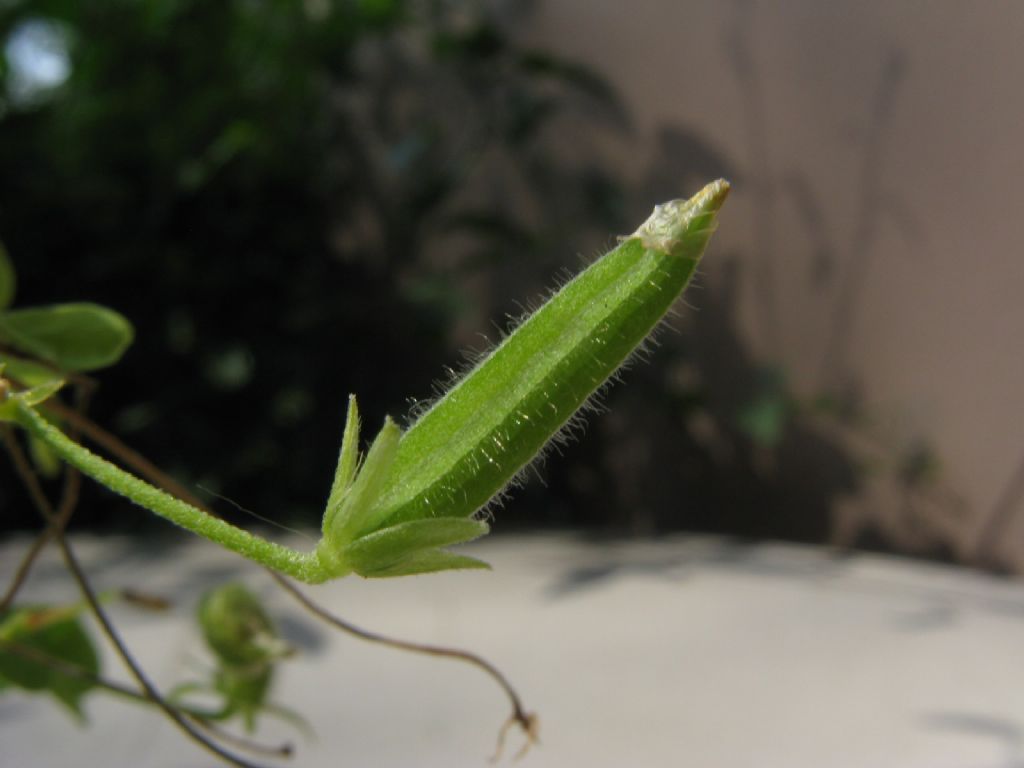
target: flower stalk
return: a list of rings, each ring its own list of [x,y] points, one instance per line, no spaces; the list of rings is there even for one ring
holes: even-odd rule
[[[264,540],[177,499],[99,457],[63,434],[39,413],[50,393],[9,391],[0,378],[0,419],[14,422],[51,447],[58,456],[107,487],[175,523],[244,556],[309,584],[354,573],[367,577],[397,576],[456,568],[481,568],[487,564],[445,549],[484,535],[490,529],[477,513],[502,494],[524,468],[537,457],[642,344],[686,287],[716,227],[718,212],[730,189],[727,181],[712,182],[692,198],[661,204],[640,228],[554,294],[404,432],[389,417],[364,456],[358,451],[360,424],[355,397],[351,398],[336,472],[324,514],[322,539],[313,552],[301,552]]]

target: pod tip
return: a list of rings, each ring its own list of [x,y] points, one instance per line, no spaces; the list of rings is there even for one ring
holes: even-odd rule
[[[677,255],[699,255],[715,227],[715,217],[730,192],[730,183],[723,178],[708,184],[691,198],[674,200],[656,206],[652,214],[632,236],[641,240],[645,248],[662,251]],[[698,235],[700,242],[693,241]]]

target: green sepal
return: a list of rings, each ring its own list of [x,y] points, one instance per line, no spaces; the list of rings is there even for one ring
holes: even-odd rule
[[[389,474],[402,433],[400,428],[389,418],[385,418],[385,422],[366,455],[347,490],[338,494],[340,498],[334,510],[328,509],[324,517],[323,537],[318,549],[322,560],[332,563],[336,561],[340,552],[359,536],[372,531],[374,521],[372,514]],[[354,454],[354,443],[358,438],[353,436],[350,440],[349,451],[345,459]],[[340,467],[339,471],[344,479],[345,467]]]
[[[490,569],[490,565],[478,559],[462,555],[455,554],[439,549],[428,549],[418,551],[399,561],[389,566],[360,573],[363,577],[383,578],[425,574],[447,570],[472,569]]]
[[[355,395],[350,395],[341,448],[333,482],[325,510],[323,525],[325,531],[332,527],[333,520],[340,510],[341,504],[354,482],[359,463],[358,445],[360,426],[360,421]]]
[[[323,537],[316,551],[321,562],[336,575],[354,572],[364,576],[393,576],[458,568],[485,568],[489,566],[475,559],[444,552],[436,548],[467,542],[486,534],[490,528],[485,522],[466,517],[448,517],[421,519],[374,530],[374,526],[380,524],[377,501],[388,477],[402,433],[395,423],[388,418],[359,467],[357,450],[359,427],[359,418],[355,398],[351,397],[338,465],[324,518]]]
[[[49,362],[67,371],[89,371],[115,364],[134,339],[133,327],[126,318],[111,309],[91,303],[70,303],[9,311],[0,313],[0,340],[24,353]]]
[[[365,577],[393,576],[442,570],[450,568],[477,568],[489,566],[475,559],[442,551],[439,547],[461,544],[483,536],[490,530],[487,523],[469,518],[433,518],[403,523],[382,529],[362,537],[346,547],[343,556],[345,562],[354,572]]]

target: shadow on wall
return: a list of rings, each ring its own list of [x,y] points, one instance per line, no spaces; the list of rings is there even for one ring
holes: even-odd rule
[[[628,374],[629,386],[609,393],[610,413],[598,420],[587,440],[572,449],[572,466],[566,474],[567,499],[583,500],[584,508],[560,511],[567,523],[596,514],[616,529],[640,533],[676,528],[722,531],[736,535],[830,542],[840,547],[868,547],[999,567],[993,546],[1024,492],[1024,470],[1011,482],[978,538],[978,520],[944,479],[936,452],[924,441],[894,446],[874,430],[872,414],[865,411],[857,377],[847,361],[852,332],[862,310],[865,279],[872,268],[880,233],[889,226],[901,234],[915,257],[923,251],[924,232],[910,206],[887,189],[884,163],[892,116],[912,66],[901,51],[893,51],[881,62],[865,135],[861,137],[853,238],[842,241],[828,229],[812,183],[797,170],[775,171],[765,130],[766,101],[753,52],[751,6],[740,2],[725,41],[743,106],[747,163],[736,162],[704,136],[682,126],[662,126],[647,174],[628,199],[663,200],[721,174],[744,186],[758,202],[752,253],[718,256],[715,283],[691,289],[699,311],[685,315],[681,334],[663,334],[657,355]],[[828,318],[805,318],[828,328],[813,395],[802,395],[790,388],[779,313],[776,268],[782,243],[774,227],[779,211],[794,210],[805,232],[784,242],[808,243],[803,279],[807,292],[835,296]],[[741,293],[752,294],[758,327],[764,331],[766,354],[757,356],[736,325]]]

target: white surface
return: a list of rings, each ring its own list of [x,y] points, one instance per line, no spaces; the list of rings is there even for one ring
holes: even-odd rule
[[[521,766],[708,766],[992,768],[1024,764],[1024,729],[1024,591],[1022,585],[950,568],[870,556],[835,558],[817,550],[784,545],[737,545],[715,539],[675,538],[647,543],[590,544],[565,536],[496,538],[467,549],[493,563],[495,571],[373,582],[352,579],[309,590],[323,604],[365,627],[423,641],[460,645],[497,663],[540,717],[542,744],[523,759]],[[146,552],[125,540],[78,540],[78,546],[98,587],[130,586],[177,599],[175,614],[153,618],[121,605],[113,611],[126,638],[152,675],[165,687],[195,676],[208,657],[189,622],[195,599],[204,586],[235,576],[263,595],[304,654],[283,668],[274,699],[305,714],[318,735],[312,743],[298,738],[295,766],[485,766],[508,708],[497,688],[474,668],[366,645],[319,625],[275,589],[264,573],[203,543]],[[8,693],[0,697],[0,766],[217,766],[155,714],[97,693],[87,703],[91,726],[80,730],[49,700]],[[73,589],[50,550],[23,596],[27,599],[73,599]],[[0,577],[8,577],[20,553],[19,541],[0,546]],[[295,733],[270,721],[262,739],[295,738]],[[106,654],[106,674],[128,680],[116,659]]]

